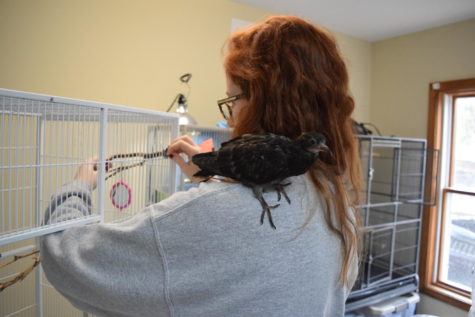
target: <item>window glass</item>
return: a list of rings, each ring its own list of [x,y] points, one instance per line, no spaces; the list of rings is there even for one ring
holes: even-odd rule
[[[459,288],[471,291],[471,273],[475,265],[475,196],[449,192],[446,196],[446,200],[445,207],[446,215],[444,233],[443,254],[441,270],[441,279],[445,282]]]
[[[442,281],[458,288],[469,291],[471,290],[471,273],[475,266],[475,97],[459,97],[454,99],[453,112],[451,144],[446,149],[451,156],[448,161],[448,165],[450,178],[444,190],[444,210],[443,235],[441,243],[442,258],[440,270],[440,277]]]
[[[453,137],[453,148],[452,169],[453,177],[451,186],[463,190],[475,191],[475,97],[458,97],[455,102]]]

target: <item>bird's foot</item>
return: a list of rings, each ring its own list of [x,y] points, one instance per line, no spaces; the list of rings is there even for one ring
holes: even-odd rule
[[[274,225],[270,209],[276,208],[279,205],[275,205],[273,206],[269,206],[266,208],[262,210],[261,219],[261,225],[262,225],[264,221],[264,217],[266,213],[267,214],[269,221],[270,224],[273,229],[276,229],[276,226]]]
[[[253,189],[254,195],[258,200],[260,203],[262,207],[261,220],[260,218],[261,225],[263,224],[266,213],[270,224],[273,229],[276,229],[276,226],[274,225],[271,213],[271,209],[277,208],[280,204],[269,206],[265,200],[262,194],[263,194],[263,187],[259,186],[255,186],[251,189]]]
[[[284,189],[284,187],[285,187],[291,184],[290,181],[289,183],[281,184],[276,184],[273,186],[274,188],[277,192],[278,201],[282,200],[281,199],[281,195],[282,193],[284,197],[289,204],[291,204],[291,202],[289,198]]]
[[[261,219],[260,218],[261,225],[263,224],[266,213],[270,224],[273,229],[276,229],[276,226],[274,225],[271,213],[271,209],[277,208],[280,205],[278,204],[270,206],[267,203],[262,196],[258,197],[257,198],[261,204],[262,208]]]
[[[206,176],[204,177],[200,177],[199,182],[207,182],[215,177],[213,176]]]

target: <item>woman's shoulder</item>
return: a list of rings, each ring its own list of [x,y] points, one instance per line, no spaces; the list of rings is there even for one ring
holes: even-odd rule
[[[151,206],[152,212],[152,218],[165,217],[174,212],[184,209],[199,209],[204,207],[209,208],[219,201],[232,199],[230,197],[242,195],[242,191],[250,190],[239,183],[234,183],[215,181],[201,182],[197,187],[193,187],[185,191],[179,191],[174,193],[169,197],[156,204]]]
[[[254,195],[252,188],[247,187],[240,183],[221,181],[201,182],[198,186],[185,191],[176,192],[166,199],[156,204],[151,206],[151,214],[154,219],[167,217],[176,213],[185,212],[201,212],[208,211],[219,208],[220,209],[246,209],[251,207],[260,208],[259,202]],[[304,175],[287,178],[283,183],[290,186],[285,186],[285,191],[296,199],[300,200],[304,197],[309,198],[314,195],[309,195],[309,184]],[[264,195],[274,201],[278,196],[271,190],[265,191]],[[283,201],[279,201],[278,203],[283,203]]]

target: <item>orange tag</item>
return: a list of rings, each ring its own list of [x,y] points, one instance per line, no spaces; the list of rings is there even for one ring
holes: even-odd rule
[[[211,138],[208,139],[202,142],[199,146],[203,153],[204,152],[212,152],[214,148],[213,141],[213,139]]]

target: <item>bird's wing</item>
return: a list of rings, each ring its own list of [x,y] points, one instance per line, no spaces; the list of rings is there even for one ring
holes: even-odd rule
[[[289,162],[292,155],[292,149],[291,142],[288,138],[271,134],[258,134],[256,135],[246,134],[223,143],[221,148],[215,152],[198,154],[192,157],[192,161],[202,169],[198,176],[219,175],[235,179],[246,184],[265,184],[277,182],[289,176]]]
[[[242,137],[243,136],[240,136],[236,137],[221,143],[220,147],[222,148],[228,146],[226,145],[232,144],[237,141],[241,139]]]
[[[276,139],[274,135],[261,136],[257,137],[251,137],[247,138],[246,142],[238,142],[225,148],[219,156],[218,161],[224,160],[223,164],[226,168],[227,176],[245,182],[256,184],[265,184],[276,180],[285,178],[285,173],[288,163],[288,157],[289,153],[286,152],[286,140],[282,139]]]
[[[205,152],[207,153],[203,153],[195,154],[192,158],[192,162],[199,167],[202,169],[193,176],[202,176],[206,177],[209,176],[219,175],[219,169],[217,165],[217,152]]]
[[[243,134],[243,135],[235,137],[229,140],[222,143],[221,144],[221,148],[232,147],[234,147],[240,144],[245,144],[258,142],[262,142],[272,134]]]

